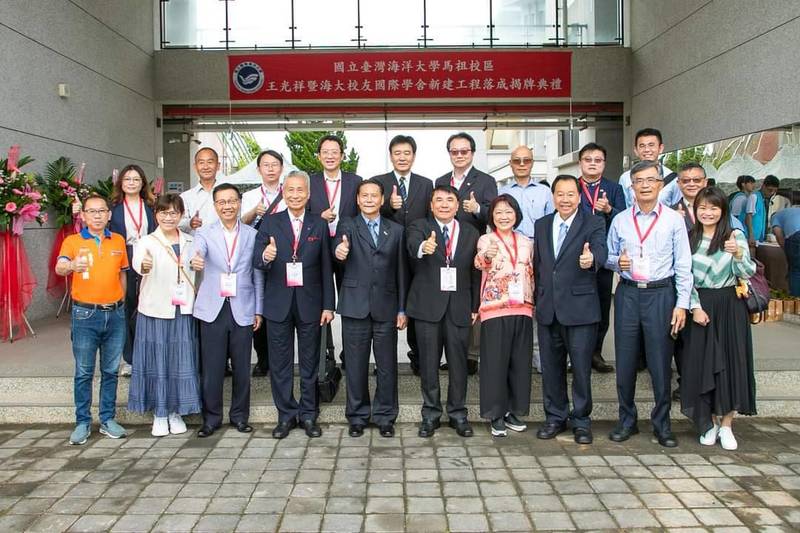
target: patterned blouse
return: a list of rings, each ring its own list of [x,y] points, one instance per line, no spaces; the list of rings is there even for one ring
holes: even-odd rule
[[[738,278],[748,279],[756,272],[755,262],[750,258],[748,243],[742,231],[734,230],[734,234],[738,247],[743,251],[741,259],[737,259],[731,254],[720,249],[711,256],[707,252],[711,239],[703,236],[697,250],[692,256],[692,269],[694,281],[691,297],[691,309],[701,308],[697,288],[708,288],[712,289],[736,286]]]
[[[496,234],[492,233],[483,235],[478,239],[477,252],[474,262],[475,267],[482,271],[482,275],[479,314],[482,321],[497,317],[518,315],[533,316],[533,245],[532,241],[520,233],[515,231],[517,246],[517,254],[516,266],[512,265],[511,256],[509,250],[514,254],[513,245],[506,247]],[[512,302],[509,286],[515,281],[522,284],[523,302]],[[497,242],[498,248],[498,254],[492,260],[488,260],[483,256],[492,241]]]

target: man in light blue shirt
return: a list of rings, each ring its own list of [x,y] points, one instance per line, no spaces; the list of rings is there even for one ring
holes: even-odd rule
[[[608,235],[608,258],[605,267],[621,274],[615,297],[615,345],[617,368],[617,387],[619,403],[619,424],[608,437],[615,442],[623,442],[638,432],[636,407],[634,401],[640,341],[644,337],[647,366],[653,382],[655,406],[651,415],[655,435],[661,445],[667,447],[677,447],[677,441],[671,431],[670,418],[671,397],[670,392],[673,340],[685,324],[692,286],[692,258],[685,224],[680,214],[659,202],[659,194],[663,187],[663,177],[660,173],[660,164],[655,161],[641,161],[631,169],[635,205],[613,218]]]
[[[552,194],[547,186],[537,183],[532,179],[531,174],[533,163],[533,152],[525,145],[513,149],[510,160],[510,165],[514,178],[513,182],[501,188],[498,194],[508,194],[514,197],[521,209],[523,217],[517,230],[530,239],[534,239],[534,224],[536,220],[555,211]]]
[[[634,141],[634,152],[640,161],[657,161],[664,149],[661,132],[654,128],[644,128],[636,133]],[[671,207],[681,201],[682,195],[676,179],[673,178],[670,182],[664,184],[659,195],[659,202]],[[634,194],[631,181],[631,173],[629,169],[621,175],[618,182],[623,189],[627,207],[631,207],[634,202]],[[663,177],[669,176],[673,172],[668,168],[660,164],[660,172]]]
[[[772,218],[771,222],[773,232],[779,244],[784,250],[788,261],[790,294],[793,296],[800,296],[800,206],[794,206],[782,210],[776,213]]]

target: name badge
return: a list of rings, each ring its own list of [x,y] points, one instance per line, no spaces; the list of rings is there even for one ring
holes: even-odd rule
[[[640,257],[631,257],[631,276],[634,281],[649,281],[651,277],[651,270],[650,259],[648,256]]]
[[[519,305],[524,304],[524,293],[523,284],[519,281],[515,280],[508,284],[509,298],[509,303],[513,305]]]
[[[448,267],[441,267],[440,270],[440,291],[446,291],[451,292],[457,290],[457,278],[456,274],[457,272],[456,268]]]
[[[293,262],[291,263],[287,263],[286,268],[286,282],[288,287],[303,287],[303,268],[301,262]]]
[[[236,281],[236,273],[222,273],[220,276],[220,296],[225,297],[235,297],[236,295],[237,284]]]
[[[180,282],[173,285],[171,293],[172,305],[179,305],[181,306],[188,305],[189,301],[188,288],[188,284],[184,282]]]

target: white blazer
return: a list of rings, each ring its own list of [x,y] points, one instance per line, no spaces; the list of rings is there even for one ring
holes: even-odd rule
[[[159,227],[154,232],[142,238],[134,249],[132,266],[136,272],[142,275],[138,306],[138,311],[147,316],[156,318],[169,319],[176,318],[175,307],[172,303],[172,289],[176,285],[178,277],[178,270],[171,244]],[[183,267],[180,271],[180,280],[190,283],[187,291],[188,297],[188,304],[180,306],[181,314],[192,314],[195,295],[193,287],[195,283],[195,273],[190,268],[192,237],[184,232],[180,232],[180,260]],[[141,270],[142,261],[148,251],[151,255],[153,263],[152,269],[145,275]]]

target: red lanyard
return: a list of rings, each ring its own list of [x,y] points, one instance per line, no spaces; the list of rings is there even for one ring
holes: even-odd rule
[[[267,202],[267,197],[265,189],[263,185],[261,187],[262,197],[264,201],[264,206],[269,206],[271,202]],[[270,214],[275,214],[281,202],[279,201],[275,203],[275,204]],[[282,194],[282,185],[280,185],[279,190],[276,197]]]
[[[456,188],[454,174],[452,174],[451,177],[450,183],[452,187],[458,190],[461,188],[457,187]],[[466,176],[465,174],[461,179],[461,183],[462,185]]]
[[[589,203],[593,213],[595,212],[595,205],[598,200],[600,189],[598,180],[597,187],[595,190],[594,197],[592,197],[585,181],[582,177],[581,180],[581,185],[586,198]]]
[[[336,184],[332,196],[330,193],[329,184],[329,180],[326,178],[325,182],[326,194],[328,198],[329,206],[332,209],[334,206],[341,183],[341,179],[335,180]]]
[[[232,261],[238,242],[239,228],[238,221],[237,224],[236,233],[231,246],[229,250],[228,244],[226,239],[224,239],[226,248],[227,256],[227,261],[229,268],[229,273],[232,272]]]
[[[658,209],[656,213],[656,217],[651,223],[644,235],[642,235],[636,216],[632,210],[632,215],[635,228],[641,245],[640,250],[640,256],[643,256],[643,248],[645,240],[646,240],[658,221],[663,208],[663,204],[659,204]]]
[[[512,232],[513,244],[514,250],[513,254],[508,246],[505,241],[495,229],[494,233],[503,245],[505,248],[511,260],[512,264],[512,269],[515,269],[517,261],[518,255],[517,238],[515,232]]]
[[[292,258],[293,262],[296,261],[298,248],[299,248],[300,236],[302,229],[302,220],[300,223],[300,228],[295,232],[295,220],[289,219],[292,225],[293,233],[293,253]]]
[[[139,205],[139,216],[138,223],[134,216],[127,202],[127,198],[123,198],[123,202],[126,210],[131,219],[137,233],[137,237],[141,237],[141,231],[143,220],[143,203],[140,198]]]
[[[453,229],[448,241],[445,247],[445,253],[446,263],[448,267],[452,258],[453,243],[454,243],[458,230],[458,223],[454,218],[453,223]]]

